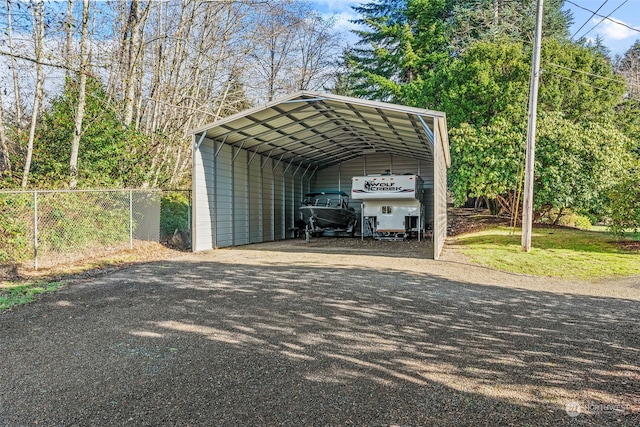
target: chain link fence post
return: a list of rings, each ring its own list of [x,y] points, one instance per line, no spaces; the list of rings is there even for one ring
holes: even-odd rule
[[[130,249],[133,249],[133,192],[130,188],[129,193],[129,237]]]
[[[38,271],[38,196],[37,198],[38,192],[36,191],[33,192],[34,198],[33,197],[34,205],[33,232],[34,234],[34,269]]]

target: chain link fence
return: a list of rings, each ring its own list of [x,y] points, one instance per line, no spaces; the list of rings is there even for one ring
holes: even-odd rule
[[[160,242],[186,249],[190,246],[191,210],[191,191],[129,190],[78,190],[74,191],[0,191],[0,270],[31,264],[35,269],[82,260],[86,258],[126,249],[131,249],[145,242]]]

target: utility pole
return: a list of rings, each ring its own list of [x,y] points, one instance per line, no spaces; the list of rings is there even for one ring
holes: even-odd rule
[[[527,137],[523,207],[522,235],[521,246],[523,251],[530,252],[531,248],[531,241],[533,214],[533,195],[534,173],[535,147],[536,125],[538,88],[540,69],[540,57],[542,34],[543,0],[537,0],[537,15],[535,37],[532,64],[531,80],[530,85],[528,123]]]

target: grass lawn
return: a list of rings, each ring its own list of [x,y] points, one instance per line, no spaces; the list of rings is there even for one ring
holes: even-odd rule
[[[494,227],[477,232],[457,236],[453,246],[478,264],[501,270],[539,276],[599,280],[611,277],[640,276],[640,251],[624,249],[616,243],[611,234],[601,231],[583,230],[564,228],[534,228],[532,235],[532,249],[530,253],[521,252],[521,235],[518,229],[512,236],[509,227],[498,227]],[[640,233],[628,235],[627,239],[640,240]]]

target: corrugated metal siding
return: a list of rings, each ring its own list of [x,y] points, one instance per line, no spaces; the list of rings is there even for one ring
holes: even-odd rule
[[[320,190],[323,185],[327,185],[329,189],[340,189],[346,192],[351,191],[351,177],[372,174],[380,174],[385,173],[388,169],[391,173],[400,174],[408,173],[420,175],[425,182],[426,186],[432,186],[432,172],[433,168],[431,163],[401,156],[392,156],[381,154],[363,156],[334,166],[317,171],[314,177],[313,186],[312,190]]]
[[[393,163],[392,156],[386,155],[373,155],[369,156],[366,156],[365,159],[366,175],[373,174],[380,174],[384,173],[388,170],[393,172]]]
[[[294,210],[294,227],[296,221],[301,218],[298,208],[301,204],[303,199],[303,195],[306,194],[305,184],[305,180],[300,172],[300,174],[296,175],[294,182],[293,196]]]
[[[215,200],[216,230],[216,234],[217,238],[215,243],[216,247],[224,247],[233,245],[233,204],[234,200],[233,195],[233,182],[232,151],[229,145],[224,144],[220,150],[215,160],[216,165],[215,170],[215,186],[216,196]]]
[[[443,248],[447,234],[447,167],[443,147],[441,146],[442,141],[438,127],[438,121],[436,121],[436,129],[434,129],[435,141],[435,151],[434,160],[435,164],[434,179],[434,259],[438,259]]]
[[[262,213],[263,207],[263,190],[260,157],[256,157],[251,160],[251,153],[247,153],[248,161],[252,162],[248,165],[249,184],[249,238],[251,243],[255,243],[263,241],[263,217]]]
[[[269,241],[274,240],[274,186],[272,166],[271,160],[261,157],[253,161],[259,160],[261,165],[262,183],[262,212],[263,234],[263,241]]]
[[[339,185],[337,180],[337,176],[336,170],[337,166],[329,168],[320,170],[314,175],[312,183],[311,191],[330,190],[337,190]]]
[[[287,170],[284,175],[285,207],[285,238],[293,237],[290,231],[293,228],[295,219],[295,211],[297,210],[297,206],[295,204],[295,179],[291,171]]]
[[[283,168],[281,163],[277,161],[272,162],[276,164],[273,170],[274,206],[274,215],[273,219],[274,225],[273,229],[274,231],[274,240],[285,239],[285,204],[284,197],[285,193],[284,189]]]
[[[421,173],[420,175],[423,180],[423,187],[425,191],[424,203],[425,207],[425,216],[424,223],[432,228],[433,226],[434,201],[433,197],[434,191],[433,192],[434,184],[434,164],[431,162],[422,162],[420,166],[421,168]]]
[[[205,139],[199,149],[194,147],[193,158],[193,229],[197,231],[192,238],[193,249],[197,251],[210,249],[213,247],[214,235],[214,223],[213,219],[214,199],[214,195],[210,188],[213,181],[213,149],[210,140]],[[194,142],[198,140],[198,136],[194,136]]]
[[[234,245],[249,244],[249,187],[247,157],[246,150],[235,151],[236,156],[233,165],[233,225],[234,229],[233,240]]]

